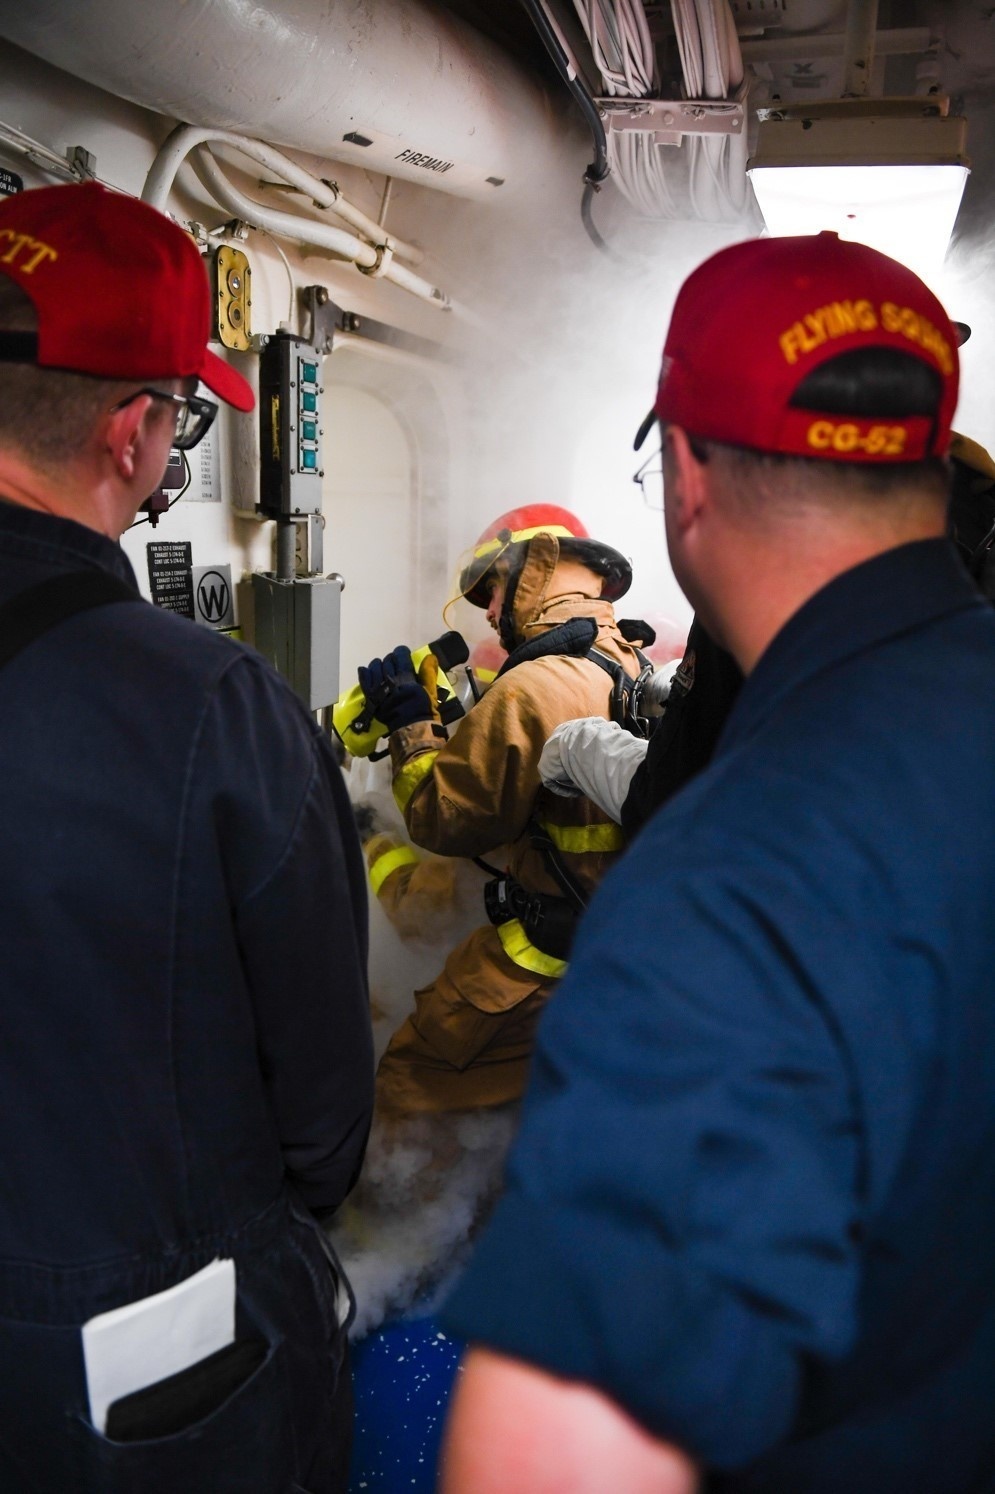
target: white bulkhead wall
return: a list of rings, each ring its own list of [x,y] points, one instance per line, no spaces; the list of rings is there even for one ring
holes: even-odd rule
[[[324,364],[323,420],[326,457],[324,571],[340,571],[348,585],[343,600],[343,677],[375,651],[440,632],[439,613],[449,581],[449,470],[441,471],[438,452],[448,448],[446,425],[457,418],[459,385],[449,365],[345,337]],[[60,153],[79,143],[95,157],[97,179],[138,196],[171,120],[120,99],[7,44],[0,47],[0,119]],[[255,569],[273,569],[273,523],[250,518],[258,487],[258,419],[223,410],[218,423],[222,502],[181,501],[153,527],[143,521],[123,540],[145,594],[149,593],[147,545],[169,541],[191,543],[193,566],[230,564],[235,582]],[[252,326],[270,333],[282,324],[306,335],[308,324],[298,305],[299,289],[321,283],[335,301],[356,313],[445,342],[447,323],[438,311],[421,307],[396,287],[367,279],[339,259],[254,231],[244,241],[233,240],[248,256],[252,271]],[[228,215],[205,195],[189,165],[182,167],[167,205],[175,217],[218,228]],[[299,158],[328,176],[333,168],[345,194],[376,217],[384,191],[383,176],[304,156]],[[0,163],[21,174],[26,187],[49,185],[59,178],[14,155],[0,152]],[[265,199],[246,160],[229,151],[225,169],[245,192]],[[394,519],[390,524],[369,523],[369,494],[391,489]],[[271,190],[269,199],[275,209],[300,211],[292,194]],[[253,383],[257,381],[255,355],[228,354]],[[249,587],[237,590],[242,616],[251,608]],[[355,476],[355,497],[347,491],[345,472]],[[425,194],[412,187],[414,201]]]
[[[139,195],[158,149],[178,120],[236,130],[281,147],[318,176],[335,178],[348,200],[376,220],[384,194],[385,142],[410,141],[454,170],[396,163],[387,229],[424,250],[417,272],[452,298],[455,309],[444,313],[322,251],[252,230],[240,245],[252,263],[252,330],[308,330],[296,302],[299,288],[320,282],[339,306],[438,342],[442,355],[428,358],[346,337],[325,364],[325,569],[345,575],[342,681],[367,654],[436,635],[461,554],[485,524],[506,508],[537,500],[562,503],[635,560],[635,581],[625,612],[688,618],[664,557],[661,517],[644,509],[632,482],[631,434],[652,399],[663,331],[679,281],[700,259],[744,230],[696,224],[636,224],[612,257],[597,253],[583,230],[577,209],[591,142],[564,99],[547,100],[495,50],[452,20],[408,2],[305,7],[282,0],[248,8],[231,3],[124,5],[115,0],[85,0],[70,9],[53,0],[21,8],[0,0],[0,33],[31,48],[0,47],[0,118],[58,151],[79,143],[95,155],[97,177]],[[273,567],[272,524],[240,516],[255,502],[258,438],[255,417],[228,416],[222,423],[222,503],[180,503],[156,526],[141,526],[125,541],[145,586],[147,541],[189,540],[195,566],[228,562],[235,577]],[[238,190],[273,209],[338,223],[286,190],[259,185],[268,173],[225,147],[218,156]],[[189,162],[180,168],[166,206],[178,217],[218,229],[230,215],[209,198]],[[392,485],[405,491],[388,531],[355,515]],[[376,136],[359,166],[341,162],[343,133]],[[479,613],[462,604],[449,620],[474,637],[485,633]],[[466,184],[458,163],[471,172],[506,173],[502,186]],[[34,186],[54,179],[4,156]],[[344,12],[353,33],[332,39],[326,28]],[[232,354],[247,376],[254,378],[254,355]],[[610,187],[596,206],[602,217],[614,211]]]

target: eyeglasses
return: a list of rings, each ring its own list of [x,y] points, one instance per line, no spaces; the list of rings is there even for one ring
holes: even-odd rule
[[[632,481],[640,486],[644,502],[651,510],[662,511],[664,504],[664,487],[661,449],[647,459],[633,476]]]
[[[171,394],[148,387],[143,387],[114,406],[113,411],[120,410],[143,395],[170,403],[177,407],[177,423],[172,445],[177,450],[190,450],[198,444],[210,428],[218,412],[218,406],[215,402],[191,395]]]

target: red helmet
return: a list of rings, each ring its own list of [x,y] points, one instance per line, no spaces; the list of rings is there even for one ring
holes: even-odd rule
[[[579,561],[603,579],[602,596],[613,602],[627,591],[631,582],[631,567],[627,559],[614,549],[590,538],[587,529],[573,513],[555,504],[536,503],[521,506],[503,514],[482,532],[460,577],[460,593],[475,605],[484,608],[488,607],[489,597],[486,582],[495,562],[514,545],[521,545],[540,533],[551,534],[559,539],[562,554]]]

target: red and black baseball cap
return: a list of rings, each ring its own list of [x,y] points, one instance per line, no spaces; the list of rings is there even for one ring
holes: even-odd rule
[[[933,293],[910,269],[871,248],[824,231],[818,235],[759,239],[733,245],[712,256],[688,277],[678,294],[666,339],[657,397],[635,440],[638,449],[655,419],[680,425],[696,437],[767,452],[851,462],[910,462],[945,454],[958,393],[958,331]],[[802,381],[819,365],[840,354],[867,348],[892,348],[921,360],[939,373],[942,391],[937,416],[878,417],[796,408],[790,402]]]
[[[38,335],[0,331],[0,359],[128,381],[196,377],[225,402],[244,412],[254,408],[253,390],[244,378],[206,346],[211,330],[211,296],[205,269],[193,241],[174,221],[141,201],[90,182],[33,189],[0,201],[0,272],[17,282],[34,303],[38,317]]]

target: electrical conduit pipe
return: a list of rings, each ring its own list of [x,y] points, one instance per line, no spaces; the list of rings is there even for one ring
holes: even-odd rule
[[[170,191],[180,166],[191,151],[201,144],[220,143],[230,145],[278,176],[287,184],[298,188],[321,207],[330,209],[377,245],[382,244],[391,249],[394,255],[416,264],[422,259],[422,251],[387,233],[384,228],[345,200],[339,193],[283,153],[259,141],[234,132],[180,124],[167,138],[150,168],[142,195],[142,200],[164,212]]]
[[[344,230],[265,207],[246,197],[228,181],[205,147],[196,147],[193,158],[198,177],[224,210],[254,227],[265,229],[278,236],[324,248],[354,262],[360,269],[380,275],[440,309],[449,310],[452,302],[443,292],[396,262],[382,246],[373,247]]]

